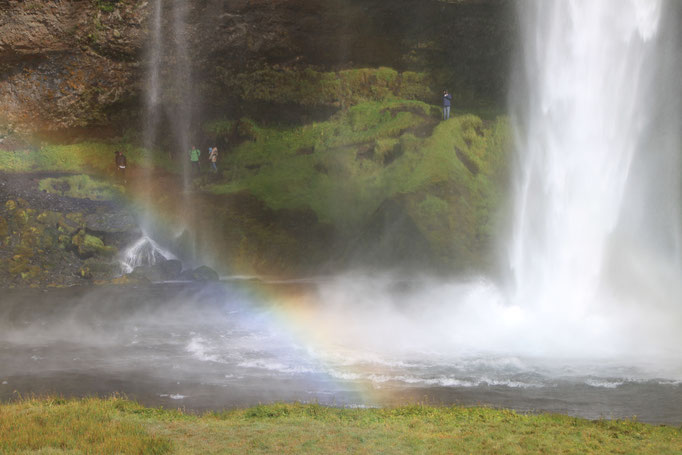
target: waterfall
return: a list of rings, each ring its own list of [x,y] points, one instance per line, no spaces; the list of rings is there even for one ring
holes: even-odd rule
[[[140,173],[145,183],[140,185],[143,191],[138,197],[141,208],[138,212],[138,218],[143,229],[151,235],[159,232],[159,225],[150,214],[154,212],[154,197],[151,171],[154,167],[153,154],[168,153],[168,158],[180,164],[182,171],[182,184],[188,189],[190,172],[188,158],[190,143],[190,131],[193,113],[192,64],[189,49],[187,16],[189,7],[187,0],[151,0],[149,7],[148,27],[149,39],[146,51],[146,76],[143,109],[143,143],[145,150],[145,170]],[[146,234],[126,252],[121,268],[128,274],[135,266],[152,265],[161,258],[176,258],[169,252],[165,252]],[[183,197],[183,213],[189,213],[187,199]]]
[[[121,261],[121,268],[124,274],[131,273],[136,267],[145,266],[152,266],[159,262],[166,260],[177,259],[172,253],[159,246],[156,242],[145,234],[126,250]]]
[[[150,7],[149,28],[150,39],[147,51],[147,75],[144,105],[144,144],[149,153],[164,148],[168,150],[169,157],[180,161],[183,171],[183,182],[186,188],[189,184],[189,173],[188,152],[191,145],[190,129],[192,124],[194,104],[192,69],[188,38],[189,31],[187,22],[188,4],[187,0],[153,0]],[[162,119],[167,120],[162,125]]]
[[[148,155],[156,145],[160,116],[161,86],[161,68],[163,52],[162,17],[162,5],[161,0],[156,0],[151,4],[152,11],[149,24],[150,44],[147,50],[147,78],[145,86],[144,113],[144,145]],[[151,157],[147,156],[147,165],[151,164]]]
[[[679,126],[661,117],[662,92],[676,93],[677,78],[664,75],[663,55],[666,44],[662,30],[666,5],[662,0],[538,0],[520,2],[523,48],[521,66],[512,98],[519,166],[515,183],[514,222],[509,251],[510,267],[514,278],[513,303],[539,311],[568,313],[578,316],[592,312],[596,303],[626,297],[638,286],[650,289],[667,285],[668,303],[681,298],[674,277],[680,275],[673,263],[679,263],[679,179],[662,190],[668,202],[657,201],[651,187],[660,184],[655,180],[679,171],[679,143],[661,139],[662,131],[672,131],[677,136]],[[677,214],[655,222],[658,213],[665,204]],[[664,248],[657,247],[664,237],[670,240]]]

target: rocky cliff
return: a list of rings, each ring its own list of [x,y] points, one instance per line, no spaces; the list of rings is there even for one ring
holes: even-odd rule
[[[428,71],[435,87],[449,86],[464,103],[483,98],[499,100],[503,97],[507,75],[506,64],[511,45],[509,38],[513,25],[507,0],[470,0],[451,2],[432,0],[397,0],[390,2],[375,0],[206,0],[188,3],[186,37],[192,59],[191,69],[198,90],[197,99],[215,110],[241,103],[249,107],[248,90],[234,81],[249,81],[249,75],[262,70],[327,71],[351,68],[386,66],[401,70]],[[143,78],[151,3],[145,0],[64,0],[51,2],[39,0],[1,0],[0,5],[0,103],[3,107],[0,122],[10,129],[25,131],[51,131],[85,127],[135,127]],[[164,19],[168,27],[174,27],[172,15],[167,7]],[[166,52],[164,59],[174,60],[173,52]]]

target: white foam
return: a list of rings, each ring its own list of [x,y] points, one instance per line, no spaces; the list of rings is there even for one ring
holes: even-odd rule
[[[191,354],[195,358],[199,360],[204,361],[219,362],[220,360],[219,356],[211,352],[211,348],[208,343],[205,339],[199,336],[194,336],[190,341],[186,347],[185,350]]]
[[[288,365],[275,361],[258,359],[254,360],[243,361],[238,363],[238,367],[258,369],[277,372],[287,374],[298,374],[317,373],[320,371],[309,367],[300,365]]]
[[[188,397],[183,395],[177,394],[161,394],[158,396],[166,398],[170,398],[174,400],[181,400],[185,398],[187,398]]]
[[[597,388],[603,388],[614,389],[624,384],[623,381],[599,380],[595,379],[589,379],[584,382],[589,386]]]

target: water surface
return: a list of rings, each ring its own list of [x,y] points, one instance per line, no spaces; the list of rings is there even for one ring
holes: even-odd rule
[[[14,290],[4,291],[0,305],[0,399],[5,400],[28,394],[61,394],[67,396],[124,394],[145,404],[193,410],[219,409],[277,401],[313,402],[338,406],[376,406],[415,403],[475,405],[482,404],[525,411],[550,411],[591,418],[620,418],[636,416],[644,422],[682,424],[682,383],[675,378],[657,377],[644,367],[590,360],[551,360],[513,355],[462,354],[450,355],[435,345],[428,349],[416,342],[413,349],[383,349],[374,342],[342,345],[341,338],[320,339],[312,336],[304,316],[317,313],[289,307],[311,304],[301,296],[319,295],[316,283],[257,284],[248,281],[203,285],[175,283],[125,287]],[[338,324],[352,324],[353,314]],[[400,333],[396,333],[393,344],[400,344]]]

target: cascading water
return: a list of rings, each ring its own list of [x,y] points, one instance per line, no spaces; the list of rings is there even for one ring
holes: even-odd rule
[[[598,375],[617,376],[682,378],[679,328],[682,324],[682,271],[680,267],[680,185],[679,108],[677,104],[679,64],[675,19],[680,5],[662,0],[520,0],[518,10],[522,28],[522,48],[511,102],[518,157],[510,239],[504,251],[511,273],[511,284],[501,287],[484,278],[465,283],[428,283],[428,291],[392,293],[391,286],[376,278],[370,283],[357,276],[321,287],[326,308],[320,313],[325,338],[361,352],[372,351],[392,358],[434,362],[439,365],[459,365],[463,359],[485,360],[492,370],[506,371],[509,359],[530,364],[520,369],[544,374],[559,365],[553,374]],[[338,324],[350,313],[354,316],[347,324]],[[396,342],[396,332],[407,342]]]
[[[166,250],[161,247],[152,239],[145,235],[138,240],[130,247],[126,250],[121,262],[121,268],[124,273],[131,273],[136,267],[147,266],[152,266],[159,262],[166,260],[177,259],[171,252]]]
[[[180,160],[185,166],[190,140],[190,132],[193,111],[192,68],[187,37],[187,2],[183,0],[164,1],[154,0],[150,8],[149,27],[150,39],[147,51],[147,80],[146,84],[144,134],[145,147],[149,150],[163,146],[168,147],[170,156]],[[159,144],[161,120],[167,117],[169,134],[163,134],[163,139],[170,139],[170,142]]]
[[[190,130],[193,114],[193,102],[192,61],[190,57],[187,36],[187,2],[183,0],[171,0],[171,4],[173,20],[172,25],[174,49],[174,58],[171,65],[172,73],[171,87],[174,104],[174,110],[170,115],[176,137],[176,143],[183,168],[183,182],[185,190],[189,190],[191,171],[187,155],[190,148]]]
[[[144,171],[140,175],[144,180],[143,184],[138,185],[142,190],[138,196],[141,207],[138,216],[143,229],[151,235],[158,230],[154,219],[147,214],[152,213],[154,204],[151,186],[152,155],[166,148],[169,159],[175,160],[182,165],[182,185],[186,190],[190,185],[190,172],[187,154],[190,146],[190,135],[193,107],[191,62],[189,52],[187,18],[188,6],[185,0],[152,0],[149,7],[150,14],[148,19],[149,41],[146,53],[146,74],[143,127],[143,139],[146,152]],[[159,255],[162,250],[146,235],[126,252],[123,268],[127,273],[139,265],[151,265],[150,260]],[[188,203],[185,197],[182,202],[185,214]],[[142,258],[142,263],[138,263],[136,258]],[[166,253],[161,255],[168,258]]]
[[[652,230],[636,232],[626,224],[636,218],[654,218],[657,204],[652,202],[634,217],[631,194],[643,191],[632,167],[639,157],[668,155],[669,160],[658,160],[660,174],[664,175],[680,150],[663,150],[652,141],[658,91],[663,91],[662,82],[677,83],[675,79],[660,75],[663,42],[661,30],[665,5],[662,0],[602,0],[598,1],[544,1],[522,2],[520,10],[524,44],[521,77],[513,101],[516,117],[517,148],[520,154],[515,203],[515,221],[510,251],[510,266],[515,280],[512,300],[515,305],[559,316],[579,318],[592,313],[600,302],[623,299],[622,281],[634,279],[665,285],[658,269],[638,270],[639,276],[623,277],[618,262],[629,255],[636,261],[651,250],[646,237],[656,233]],[[679,289],[668,281],[668,300],[680,299]],[[679,233],[679,220],[672,217],[664,229]],[[676,207],[680,204],[679,194],[666,194]],[[639,160],[651,167],[656,160]],[[671,256],[679,258],[679,245]],[[679,185],[671,185],[670,190],[679,191]],[[668,258],[659,258],[657,262],[670,262]]]
[[[163,51],[162,18],[162,5],[161,0],[155,0],[151,7],[151,16],[149,22],[150,34],[150,44],[147,51],[147,75],[144,106],[144,146],[148,153],[156,146],[160,118],[161,86],[161,70]],[[148,165],[151,157],[147,156]]]

